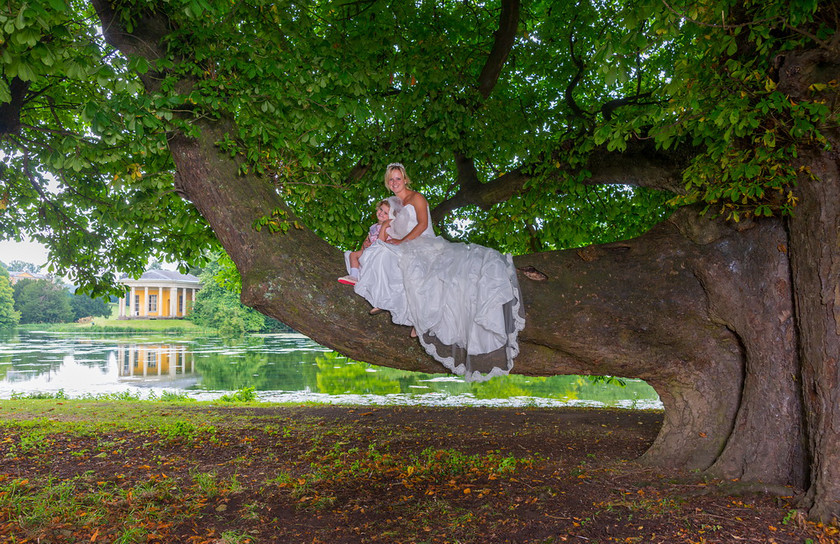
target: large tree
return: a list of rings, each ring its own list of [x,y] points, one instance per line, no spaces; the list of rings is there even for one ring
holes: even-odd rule
[[[242,301],[345,354],[377,364],[426,371],[441,369],[399,328],[366,314],[366,304],[334,281],[343,272],[340,251],[362,236],[374,200],[384,194],[380,176],[386,163],[401,160],[431,203],[438,232],[515,252],[528,317],[514,371],[529,374],[591,373],[643,378],[656,388],[665,406],[665,424],[644,460],[658,465],[704,470],[721,477],[807,488],[804,504],[816,520],[840,516],[840,175],[837,162],[838,8],[835,2],[638,0],[560,2],[545,0],[389,2],[140,0],[50,0],[1,6],[0,132],[3,148],[2,229],[6,236],[29,235],[50,245],[52,267],[95,289],[114,282],[113,269],[139,273],[149,251],[162,259],[191,261],[217,240],[242,274]]]
[[[20,314],[20,323],[65,323],[73,320],[73,311],[71,307],[69,294],[65,287],[46,280],[22,279],[15,284],[13,288],[14,293],[15,309]]]
[[[20,313],[15,310],[14,304],[13,289],[10,282],[10,277],[5,267],[0,262],[0,328],[8,327],[17,325],[20,319]]]

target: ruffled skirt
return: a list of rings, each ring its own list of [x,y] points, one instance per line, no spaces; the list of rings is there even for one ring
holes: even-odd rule
[[[453,373],[464,376],[468,381],[478,381],[509,373],[519,352],[517,334],[525,325],[523,306],[515,268],[510,256],[476,244],[451,243],[440,237],[422,236],[416,239],[396,246],[378,241],[365,250],[361,257],[360,279],[353,289],[373,306],[389,311],[393,322],[402,325],[413,326],[424,349]]]

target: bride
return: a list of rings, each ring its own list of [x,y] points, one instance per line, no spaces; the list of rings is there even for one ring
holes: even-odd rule
[[[410,181],[402,164],[392,163],[386,168],[385,185],[395,194],[391,199],[391,222],[388,241],[376,241],[361,254],[359,278],[353,289],[374,307],[370,314],[388,311],[394,323],[412,327],[424,349],[451,371],[464,377],[469,381],[482,380],[508,373],[518,352],[517,333],[524,328],[524,318],[516,272],[511,256],[476,244],[451,243],[435,235],[430,220],[429,205],[423,195],[409,188]]]

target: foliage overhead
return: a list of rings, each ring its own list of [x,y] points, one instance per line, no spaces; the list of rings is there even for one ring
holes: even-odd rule
[[[439,232],[517,253],[572,247],[634,236],[666,216],[670,205],[704,202],[709,210],[733,218],[789,212],[796,202],[790,190],[798,171],[789,163],[803,145],[822,145],[819,127],[831,113],[821,96],[833,83],[814,89],[810,99],[795,103],[774,87],[773,62],[782,51],[829,42],[837,25],[829,5],[815,1],[617,0],[557,3],[549,0],[379,2],[283,1],[207,2],[203,0],[113,1],[125,29],[154,28],[164,49],[157,58],[139,46],[128,59],[104,42],[92,6],[79,0],[10,1],[0,7],[0,237],[19,238],[25,234],[50,246],[51,270],[99,291],[113,283],[116,270],[139,275],[148,257],[185,263],[198,261],[213,243],[212,231],[172,187],[176,175],[165,141],[170,130],[197,136],[196,119],[233,118],[236,129],[217,144],[246,170],[269,177],[299,217],[254,217],[254,225],[282,231],[305,224],[339,247],[355,246],[372,218],[373,203],[386,193],[380,177],[385,163],[400,161],[433,205],[454,204],[437,225]],[[685,166],[677,197],[642,187],[594,186],[587,181],[600,157],[639,149]],[[496,181],[510,178],[519,184],[507,195],[486,201],[476,197]]]

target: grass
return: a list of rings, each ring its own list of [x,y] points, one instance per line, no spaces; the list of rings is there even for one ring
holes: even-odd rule
[[[27,437],[34,437],[39,440],[53,433],[97,433],[116,430],[153,431],[169,441],[176,440],[189,441],[200,435],[212,436],[217,417],[198,411],[179,410],[177,418],[172,415],[172,409],[181,406],[196,406],[197,402],[147,402],[132,400],[111,400],[89,399],[62,401],[58,402],[48,399],[20,399],[0,400],[0,429],[14,429],[22,434],[21,443],[29,446]]]
[[[230,497],[246,494],[249,501],[241,506],[243,518],[256,519],[270,507],[270,502],[244,487],[237,473],[256,463],[261,478],[255,483],[267,497],[287,496],[301,510],[322,513],[336,508],[339,495],[360,484],[388,485],[389,480],[401,482],[408,490],[421,490],[429,485],[446,486],[461,485],[480,474],[492,480],[506,479],[536,462],[533,456],[516,457],[495,452],[469,455],[452,448],[428,448],[416,453],[392,450],[388,433],[362,447],[351,447],[344,437],[353,436],[349,425],[324,426],[318,418],[265,420],[247,411],[209,411],[203,406],[230,406],[230,402],[138,401],[134,399],[67,399],[60,396],[53,398],[21,398],[0,402],[0,436],[6,459],[45,459],[55,451],[69,453],[70,464],[109,462],[119,469],[117,475],[90,470],[62,479],[33,474],[0,474],[0,525],[46,541],[99,541],[133,543],[154,540],[161,531],[201,515],[217,516]],[[283,470],[263,470],[265,462],[278,463],[274,450],[249,455],[253,433],[262,433],[278,445],[296,443],[305,452]],[[246,448],[224,463],[200,468],[186,462],[187,451],[217,450],[224,448]],[[233,528],[218,536],[215,542],[254,542],[252,535]],[[132,468],[148,471],[146,478],[123,478],[121,472]],[[485,491],[477,486],[473,490],[480,498]],[[140,447],[144,454],[129,461]],[[217,504],[207,515],[206,504]],[[156,447],[167,453],[152,454]]]
[[[524,409],[488,411],[477,424],[458,424],[457,410],[303,408],[265,404],[171,400],[139,401],[133,398],[70,399],[56,398],[0,400],[0,544],[28,542],[110,542],[135,543],[164,542],[229,543],[337,541],[341,537],[378,544],[397,542],[561,542],[573,535],[590,542],[718,542],[757,539],[787,543],[836,541],[836,530],[809,524],[787,500],[707,495],[679,479],[672,485],[644,467],[638,467],[611,453],[615,445],[635,452],[637,416],[605,432],[586,432],[556,424],[556,415],[522,413]],[[612,421],[618,415],[610,413],[597,421]],[[569,477],[570,468],[587,477]],[[538,540],[522,538],[539,531]],[[614,439],[625,430],[633,436]]]
[[[104,541],[131,543],[147,542],[150,536],[173,521],[186,519],[195,514],[210,497],[199,488],[182,488],[180,483],[170,478],[158,478],[127,487],[122,487],[97,480],[94,475],[82,475],[68,480],[17,478],[0,480],[0,511],[18,527],[27,533],[40,535],[43,541],[83,539],[93,542],[99,536]]]
[[[41,324],[19,325],[24,329],[46,330],[62,332],[147,332],[167,334],[213,334],[214,330],[199,326],[186,319],[118,319],[118,305],[111,303],[111,315],[107,317],[95,317],[91,323],[75,323]]]

